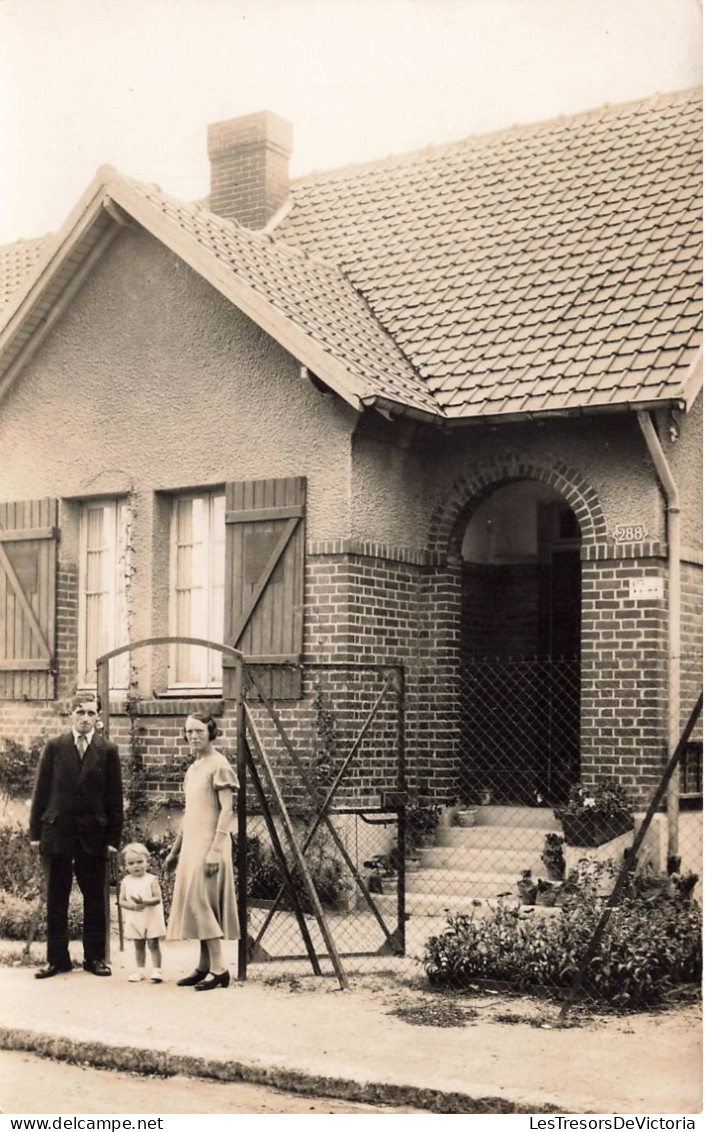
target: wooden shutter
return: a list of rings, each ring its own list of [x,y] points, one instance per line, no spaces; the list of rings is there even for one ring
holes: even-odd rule
[[[233,483],[226,485],[226,512],[225,642],[241,650],[251,662],[270,666],[299,663],[303,647],[303,622],[306,480],[302,477]],[[299,670],[283,667],[271,669],[262,670],[266,690],[273,698],[298,698],[301,694],[301,676]]]
[[[0,504],[0,699],[22,700],[54,699],[54,674],[57,520],[57,501],[52,498],[29,502]]]

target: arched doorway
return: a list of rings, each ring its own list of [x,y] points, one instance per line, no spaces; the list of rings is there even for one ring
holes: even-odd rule
[[[564,799],[571,783],[579,778],[580,632],[581,605],[580,529],[574,512],[557,491],[537,481],[521,480],[498,485],[476,505],[468,522],[462,543],[461,705],[461,784],[463,793],[500,804],[554,804]]]

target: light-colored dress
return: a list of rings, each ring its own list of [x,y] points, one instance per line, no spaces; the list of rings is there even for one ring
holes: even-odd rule
[[[123,925],[124,937],[131,940],[163,938],[166,931],[163,906],[161,902],[156,905],[150,905],[137,911],[123,909]],[[136,895],[145,900],[152,899],[152,883],[157,878],[152,874],[146,873],[141,878],[129,874],[123,878],[121,895],[131,902]]]
[[[196,760],[188,769],[184,781],[185,807],[182,829],[182,840],[167,931],[167,939],[238,939],[240,934],[237,911],[230,835],[218,837],[216,847],[220,854],[220,866],[214,876],[206,877],[205,859],[213,844],[215,831],[221,811],[218,796],[219,789],[228,788],[237,791],[237,777],[227,759],[218,750]]]

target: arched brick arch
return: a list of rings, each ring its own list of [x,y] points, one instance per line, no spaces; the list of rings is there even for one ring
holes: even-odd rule
[[[465,526],[474,507],[493,490],[505,483],[520,480],[537,480],[559,492],[573,510],[579,523],[583,548],[606,542],[607,535],[606,522],[597,494],[592,486],[577,472],[560,461],[547,465],[529,463],[517,455],[506,455],[501,458],[485,462],[473,472],[468,472],[456,480],[432,516],[429,529],[429,550],[440,555],[459,555]]]

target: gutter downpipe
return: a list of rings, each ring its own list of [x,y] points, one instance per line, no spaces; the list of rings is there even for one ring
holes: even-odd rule
[[[668,756],[675,750],[679,739],[680,723],[681,605],[681,518],[679,492],[649,412],[637,410],[637,418],[661,485],[666,497],[667,512],[668,596],[668,635],[669,657],[668,686]],[[677,771],[671,777],[667,790],[668,872],[677,869],[679,809],[679,779]]]

